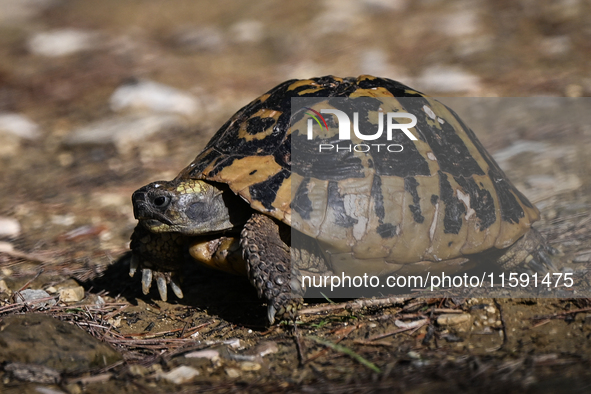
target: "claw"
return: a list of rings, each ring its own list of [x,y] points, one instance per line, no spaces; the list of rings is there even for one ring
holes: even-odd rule
[[[129,273],[130,277],[134,277],[140,262],[139,261],[139,257],[135,253],[131,255],[130,268]]]
[[[543,264],[548,268],[554,271],[557,271],[557,269],[554,265],[552,261],[545,252],[541,252],[538,254],[541,259]],[[551,253],[553,252],[548,252]]]
[[[542,264],[536,260],[532,258],[528,264],[528,266],[531,268],[536,272],[540,273],[544,273],[547,272],[547,268]]]
[[[175,295],[180,299],[181,299],[185,296],[184,295],[180,287],[179,278],[176,276],[171,276],[170,286]]]
[[[152,280],[152,270],[148,268],[144,268],[143,270],[142,268],[142,291],[144,295],[148,295],[151,286]]]
[[[275,320],[276,310],[273,306],[274,305],[269,305],[268,308],[268,320],[270,324],[273,324]]]
[[[167,301],[167,287],[165,278],[163,276],[159,276],[157,279],[157,287],[162,301]]]

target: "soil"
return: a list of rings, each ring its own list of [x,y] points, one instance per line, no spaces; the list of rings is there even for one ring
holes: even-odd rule
[[[400,300],[392,305],[356,308],[350,299],[344,307],[310,299],[308,307],[324,307],[328,312],[303,314],[297,324],[266,325],[266,308],[247,279],[191,265],[183,286],[185,298],[160,301],[156,289],[143,296],[138,276],[129,278],[129,238],[135,225],[130,198],[134,190],[155,180],[172,178],[189,163],[224,121],[243,105],[284,80],[330,74],[346,76],[372,72],[398,80],[437,96],[521,97],[542,96],[557,98],[556,108],[589,107],[591,94],[589,4],[583,1],[381,1],[314,2],[248,1],[118,1],[83,2],[65,1],[25,2],[32,10],[0,19],[0,112],[24,114],[40,127],[37,138],[21,138],[0,132],[0,217],[18,222],[20,230],[0,237],[0,276],[9,290],[0,290],[0,317],[39,311],[75,325],[117,350],[124,359],[101,369],[60,372],[57,384],[17,378],[6,359],[0,366],[0,392],[49,392],[88,393],[233,392],[512,392],[533,393],[588,392],[591,386],[591,303],[588,298],[485,298],[468,295]],[[539,207],[543,217],[535,226],[560,253],[555,259],[561,272],[585,272],[591,261],[591,162],[586,151],[591,145],[589,122],[561,119],[534,125],[527,119],[510,127],[495,122],[503,107],[490,107],[479,117],[466,100],[452,104],[473,128],[485,147],[500,161],[509,179]],[[114,90],[131,80],[153,80],[196,96],[199,110],[184,117],[182,124],[122,145],[107,141],[79,144],[68,143],[68,137],[87,124],[121,115],[108,104]],[[90,48],[67,55],[52,57],[34,53],[29,43],[36,33],[67,28],[98,33]],[[16,291],[27,289],[49,289],[72,279],[85,290],[84,300],[47,307],[17,305]],[[425,69],[446,64],[473,78],[465,90],[440,90],[425,77]],[[199,372],[185,383],[176,384],[165,374],[185,365]],[[199,350],[213,350],[217,356],[187,357]],[[510,154],[515,146],[522,146],[520,154]]]

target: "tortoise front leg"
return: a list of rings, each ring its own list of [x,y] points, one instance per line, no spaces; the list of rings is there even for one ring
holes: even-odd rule
[[[182,235],[177,233],[152,233],[140,223],[136,227],[131,237],[131,246],[132,254],[129,274],[133,277],[138,268],[142,270],[142,290],[144,294],[148,294],[153,280],[155,280],[162,300],[167,301],[167,285],[170,285],[173,291],[178,298],[183,298],[183,294],[180,286],[180,278],[178,274],[182,266],[184,259],[186,238]]]
[[[246,223],[241,234],[241,247],[244,259],[247,264],[247,271],[249,279],[257,290],[259,297],[264,298],[268,304],[268,321],[273,324],[276,315],[282,318],[294,319],[297,311],[302,305],[303,301],[304,290],[301,285],[301,275],[297,267],[292,264],[290,252],[290,248],[281,238],[278,224],[274,220],[267,216],[255,213]]]

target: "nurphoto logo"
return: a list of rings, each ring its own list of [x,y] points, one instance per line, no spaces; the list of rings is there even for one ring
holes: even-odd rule
[[[328,133],[328,125],[322,114],[331,114],[335,116],[338,122],[339,135],[339,140],[346,141],[351,139],[351,122],[349,116],[343,111],[336,109],[321,109],[319,112],[309,107],[303,107],[311,112],[305,112],[311,117],[307,122],[307,140],[314,140],[314,122]],[[394,131],[401,131],[411,140],[417,140],[410,130],[416,125],[417,119],[415,115],[404,112],[389,112],[385,114],[386,116],[386,140],[392,142]],[[401,152],[404,147],[400,144],[372,143],[351,144],[347,145],[327,143],[321,143],[319,146],[319,152],[327,152],[333,150],[337,152],[342,151],[368,152],[373,149],[378,151]],[[359,112],[353,112],[353,131],[356,137],[363,141],[374,141],[379,139],[383,136],[384,130],[384,113],[378,110],[378,123],[377,130],[372,134],[365,134],[360,130],[359,123]],[[409,123],[397,123],[393,119],[410,119]],[[369,132],[369,130],[364,130],[364,132]]]

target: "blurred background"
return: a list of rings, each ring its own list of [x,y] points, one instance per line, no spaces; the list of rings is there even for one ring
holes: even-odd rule
[[[31,285],[39,287],[70,276],[82,281],[92,279],[128,250],[129,237],[135,225],[130,198],[133,191],[151,181],[172,178],[191,161],[213,134],[236,110],[284,80],[328,75],[353,76],[366,73],[394,79],[433,96],[514,97],[544,96],[577,98],[591,95],[591,0],[235,0],[124,0],[77,1],[73,0],[0,0],[0,277],[11,289],[17,289],[44,269]],[[475,131],[484,144],[499,160],[511,179],[542,208],[541,229],[554,246],[562,245],[578,250],[572,260],[579,263],[591,262],[589,202],[591,164],[586,150],[591,144],[591,130],[588,125],[540,127],[485,127],[495,121],[495,113],[489,110]]]
[[[583,0],[344,0],[301,1],[247,0],[218,1],[178,0],[165,3],[153,0],[134,1],[0,0],[0,235],[16,237],[29,248],[56,241],[56,237],[86,224],[91,235],[99,235],[108,248],[118,248],[133,226],[129,194],[149,180],[171,178],[193,158],[211,135],[237,109],[284,80],[325,75],[352,76],[367,73],[395,79],[434,96],[582,96],[591,95],[591,2]],[[501,149],[524,136],[511,134],[488,136],[479,134],[487,148]]]

